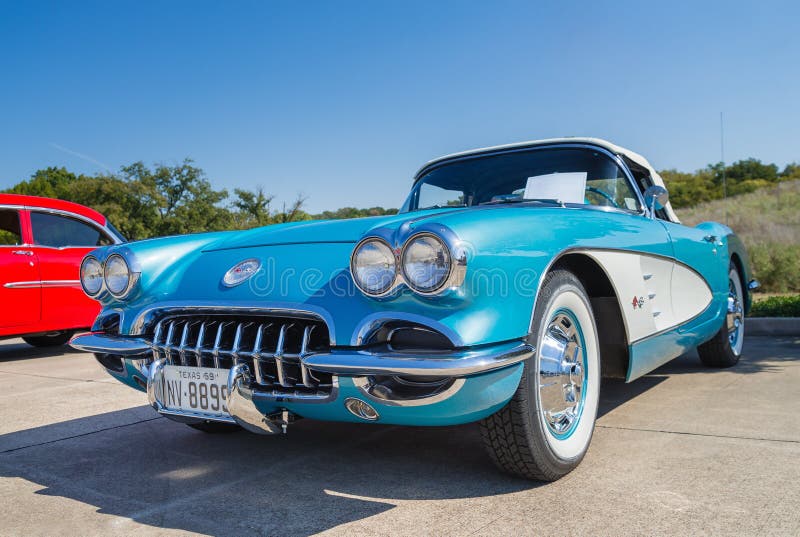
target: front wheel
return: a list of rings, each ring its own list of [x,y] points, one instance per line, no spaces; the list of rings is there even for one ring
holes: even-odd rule
[[[698,354],[702,363],[706,366],[720,368],[732,367],[738,363],[742,352],[744,337],[744,305],[745,301],[742,282],[735,264],[731,263],[729,270],[729,292],[727,302],[726,319],[718,333],[709,341],[698,346]]]
[[[50,347],[63,345],[67,343],[72,335],[72,331],[66,331],[62,332],[56,332],[38,336],[23,336],[22,339],[28,344],[35,347]]]
[[[523,375],[516,393],[505,407],[481,422],[482,437],[492,459],[501,470],[526,478],[553,482],[577,467],[587,451],[594,429],[599,397],[600,375],[600,356],[596,326],[590,302],[580,281],[570,271],[554,270],[545,277],[536,305],[528,341],[536,348],[534,356],[524,363]]]

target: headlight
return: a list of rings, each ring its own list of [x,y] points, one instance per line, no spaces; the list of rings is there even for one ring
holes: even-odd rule
[[[111,294],[118,298],[125,295],[131,283],[131,272],[128,264],[122,256],[118,254],[113,254],[106,260],[104,273],[105,283],[107,288]]]
[[[365,293],[371,295],[380,295],[391,289],[396,277],[396,265],[394,253],[389,245],[378,239],[367,239],[357,246],[351,259],[351,272],[356,285]]]
[[[432,235],[424,234],[411,239],[406,245],[403,252],[402,267],[405,280],[412,289],[423,294],[435,292],[444,284],[450,275],[452,262],[449,250],[441,240]]]
[[[93,297],[97,295],[101,291],[103,283],[103,266],[97,259],[91,256],[86,256],[81,264],[80,271],[80,278],[81,284],[86,294]]]

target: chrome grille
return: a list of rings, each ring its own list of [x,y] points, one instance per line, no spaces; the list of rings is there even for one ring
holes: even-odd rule
[[[154,326],[152,338],[153,359],[165,359],[168,364],[176,365],[230,369],[236,363],[247,363],[253,376],[253,388],[264,390],[304,395],[329,393],[332,386],[332,375],[310,371],[302,362],[302,358],[315,352],[326,351],[330,348],[327,327],[323,321],[278,317],[207,314],[209,315],[174,315],[160,319]]]

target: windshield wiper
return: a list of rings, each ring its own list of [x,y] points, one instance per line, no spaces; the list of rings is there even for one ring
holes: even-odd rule
[[[440,205],[436,204],[431,206],[418,208],[414,211],[418,211],[434,209],[438,209],[459,208],[463,208],[467,206],[463,204],[455,205]]]
[[[555,205],[562,205],[562,202],[556,199],[544,198],[505,198],[485,202],[478,204],[482,206],[485,205],[495,205],[506,204],[519,203],[534,202],[550,204]]]

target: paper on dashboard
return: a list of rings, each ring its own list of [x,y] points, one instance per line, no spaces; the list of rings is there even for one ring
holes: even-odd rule
[[[560,201],[564,203],[584,203],[585,191],[587,176],[587,172],[567,172],[565,173],[555,173],[536,176],[528,177],[524,194],[524,199],[551,199]]]

